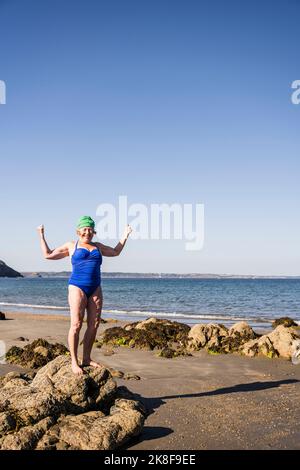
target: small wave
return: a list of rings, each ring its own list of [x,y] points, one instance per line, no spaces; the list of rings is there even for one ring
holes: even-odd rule
[[[216,314],[198,314],[174,312],[146,311],[148,310],[132,310],[110,309],[103,309],[101,313],[130,317],[155,317],[179,319],[196,320],[203,320],[233,322],[243,321],[263,323],[272,323],[272,319],[257,317],[224,315],[215,313]],[[65,311],[69,311],[69,307],[67,306],[39,305],[22,303],[0,302],[0,306],[7,306],[20,308],[48,310]]]
[[[31,304],[17,303],[1,302],[0,301],[0,305],[7,306],[21,307],[30,308],[46,309],[62,310],[68,310],[68,307],[58,306],[37,305]]]
[[[131,311],[127,310],[103,309],[103,313],[115,314],[116,315],[139,316],[143,316],[147,317],[151,316],[155,317],[176,318],[212,320],[237,321],[253,321],[265,323],[271,323],[272,319],[261,318],[251,317],[239,317],[227,315],[209,314],[189,314],[174,312],[161,312],[145,311],[135,310]]]

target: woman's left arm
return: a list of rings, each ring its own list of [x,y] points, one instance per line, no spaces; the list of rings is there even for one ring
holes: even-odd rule
[[[122,251],[129,236],[132,231],[132,229],[128,224],[125,229],[124,234],[120,241],[119,242],[114,248],[103,244],[98,242],[95,243],[100,249],[103,256],[111,257],[120,255],[121,251]]]

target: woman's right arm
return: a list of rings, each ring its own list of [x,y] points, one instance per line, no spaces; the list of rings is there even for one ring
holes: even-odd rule
[[[40,243],[43,255],[45,259],[52,260],[57,260],[69,256],[70,241],[61,246],[53,250],[50,249],[45,239],[44,232],[44,226],[40,225],[37,229],[39,233],[40,237]]]

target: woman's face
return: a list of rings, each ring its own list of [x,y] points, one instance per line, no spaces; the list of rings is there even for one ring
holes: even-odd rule
[[[87,243],[91,241],[95,233],[94,229],[90,227],[84,227],[77,231],[77,232],[83,242]]]

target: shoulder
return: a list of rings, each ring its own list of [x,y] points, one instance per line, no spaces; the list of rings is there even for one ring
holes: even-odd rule
[[[70,256],[72,255],[75,249],[76,242],[73,240],[69,241],[67,241],[64,246],[66,250],[68,250]]]
[[[107,245],[104,244],[100,242],[95,242],[94,245],[103,250],[108,247],[107,246]]]
[[[76,243],[73,239],[72,241],[67,241],[64,246],[67,248],[74,248]]]

